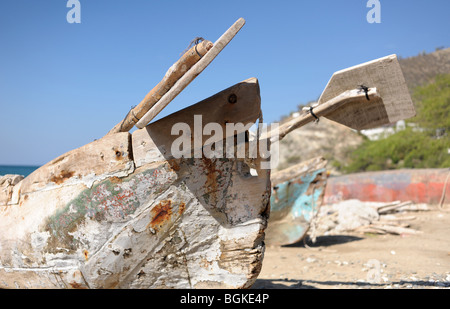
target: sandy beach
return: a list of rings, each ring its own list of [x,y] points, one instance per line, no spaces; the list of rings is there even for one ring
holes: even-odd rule
[[[430,207],[430,211],[415,212],[416,219],[411,222],[411,227],[422,232],[416,235],[381,235],[350,233],[339,235],[319,236],[314,244],[309,240],[295,244],[286,246],[267,246],[261,272],[252,288],[257,289],[446,289],[450,288],[450,213],[447,209],[441,210],[436,207]]]

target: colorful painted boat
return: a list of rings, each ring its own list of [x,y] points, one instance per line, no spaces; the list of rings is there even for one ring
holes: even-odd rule
[[[363,201],[392,202],[393,201],[411,201],[415,203],[440,204],[443,197],[447,197],[446,204],[450,195],[449,177],[450,169],[406,169],[370,172],[358,173],[334,177],[329,178],[325,193],[324,202],[329,204],[349,199],[357,199]]]
[[[286,245],[296,243],[304,238],[310,226],[311,221],[316,215],[323,201],[327,179],[327,175],[326,166],[327,162],[323,157],[318,157],[275,173],[271,176],[272,192],[270,201],[271,209],[269,224],[266,233],[266,244],[271,245]]]

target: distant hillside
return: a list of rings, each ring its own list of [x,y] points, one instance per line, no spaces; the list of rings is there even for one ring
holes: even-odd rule
[[[276,170],[281,170],[293,165],[320,155],[325,157],[328,161],[328,168],[332,174],[340,174],[339,168],[341,164],[348,164],[348,154],[361,145],[364,139],[362,135],[355,131],[326,119],[322,118],[318,124],[311,123],[292,132],[280,142],[280,162]],[[417,56],[408,58],[398,58],[403,71],[407,85],[411,93],[414,88],[429,82],[438,74],[450,73],[450,47],[427,54],[421,54]],[[290,119],[295,112],[302,112],[300,111],[292,111],[290,117],[285,117],[280,121],[281,123]]]
[[[280,143],[280,159],[279,164],[276,170],[281,170],[293,165],[318,156],[323,156],[328,160],[328,164],[327,168],[334,174],[338,174],[338,166],[343,163],[347,163],[348,153],[354,149],[363,142],[363,136],[345,126],[336,123],[325,118],[321,118],[319,123],[310,123],[288,134]]]
[[[426,54],[421,54],[417,56],[406,58],[399,57],[399,62],[401,66],[405,79],[410,91],[416,87],[428,83],[438,74],[446,74],[450,73],[450,48],[445,48],[447,49],[438,50],[432,53]]]

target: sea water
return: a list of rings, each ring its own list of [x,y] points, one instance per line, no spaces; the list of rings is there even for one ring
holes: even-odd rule
[[[40,167],[38,166],[22,166],[4,165],[0,165],[0,176],[2,176],[8,174],[17,174],[22,175],[25,177],[32,173],[34,171]]]

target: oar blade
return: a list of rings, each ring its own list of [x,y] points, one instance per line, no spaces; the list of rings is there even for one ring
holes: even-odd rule
[[[356,130],[360,130],[372,128],[392,123],[415,116],[416,112],[398,60],[396,55],[391,55],[339,71],[333,74],[319,100],[319,104],[326,102],[346,91],[355,89],[361,86],[372,88],[376,88],[381,97],[369,100],[365,99],[347,104],[327,115],[325,117]]]

